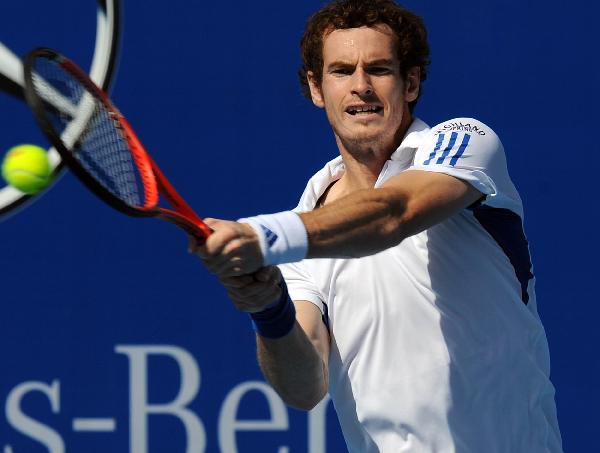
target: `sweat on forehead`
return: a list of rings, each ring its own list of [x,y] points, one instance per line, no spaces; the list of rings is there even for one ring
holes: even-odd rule
[[[364,60],[397,60],[397,40],[391,31],[387,29],[368,27],[363,27],[359,28],[341,29],[331,31],[324,37],[323,46],[323,64],[325,66],[333,60],[354,60],[359,57]]]
[[[391,28],[387,24],[383,23],[374,24],[357,27],[349,27],[337,28],[332,26],[324,30],[323,33],[322,40],[325,41],[327,37],[333,33],[343,33],[352,30],[370,29],[375,30],[381,33],[386,34],[393,37],[397,37]],[[353,39],[348,39],[348,44],[354,44]]]

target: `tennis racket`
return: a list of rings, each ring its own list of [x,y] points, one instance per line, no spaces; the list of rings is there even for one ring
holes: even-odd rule
[[[99,198],[122,213],[138,217],[156,217],[177,225],[203,243],[212,231],[176,191],[144,148],[129,123],[99,87],[71,60],[51,49],[39,48],[26,55],[24,67],[25,97],[41,129],[75,175]],[[56,108],[57,98],[62,105],[66,99],[73,109]],[[161,196],[168,202],[169,207],[158,207]]]
[[[119,49],[121,22],[121,0],[97,0],[96,27],[95,45],[90,70],[90,77],[105,90],[109,89],[114,78],[116,71]],[[4,43],[0,42],[0,91],[24,101],[23,65],[21,58],[14,54]],[[25,194],[8,185],[0,188],[0,221],[12,215],[32,201],[38,199],[45,191],[32,195]],[[54,181],[61,174],[64,166],[60,156],[54,148],[49,148],[48,154]]]

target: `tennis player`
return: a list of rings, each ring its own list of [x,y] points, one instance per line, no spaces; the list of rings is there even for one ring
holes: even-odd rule
[[[491,127],[473,118],[456,118],[431,127],[412,115],[429,62],[427,35],[421,19],[389,0],[343,0],[330,3],[310,18],[302,40],[302,84],[313,103],[326,111],[341,155],[328,163],[309,180],[296,210],[241,219],[237,222],[207,220],[215,232],[197,252],[227,288],[238,309],[251,313],[257,333],[259,361],[266,378],[288,404],[308,411],[330,392],[350,452],[558,453],[562,451],[552,384],[549,379],[549,355],[545,333],[537,313],[531,260],[523,226],[522,202],[508,174],[503,146]]]

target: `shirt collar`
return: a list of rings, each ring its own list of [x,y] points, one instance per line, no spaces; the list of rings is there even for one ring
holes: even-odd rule
[[[423,121],[419,118],[415,117],[403,139],[400,145],[389,158],[393,161],[398,160],[403,160],[406,151],[410,152],[412,158],[412,153],[418,148],[422,141],[424,135],[429,131],[430,127]]]
[[[338,156],[330,161],[316,174],[311,179],[299,204],[298,209],[303,210],[312,210],[319,198],[331,183],[341,178],[345,171],[345,166],[341,156]],[[393,171],[408,167],[412,161],[415,152],[422,141],[423,135],[427,134],[430,128],[425,122],[415,117],[403,139],[399,147],[393,153],[381,173],[386,173],[390,163]],[[386,174],[381,174],[378,183],[381,184],[386,178]]]
[[[412,159],[414,153],[421,143],[424,135],[428,133],[431,127],[419,118],[415,117],[408,129],[400,145],[392,154],[389,160],[394,161],[403,161],[407,159]],[[338,156],[334,159],[326,164],[326,168],[329,173],[330,181],[337,179],[343,174],[345,169],[342,157]]]

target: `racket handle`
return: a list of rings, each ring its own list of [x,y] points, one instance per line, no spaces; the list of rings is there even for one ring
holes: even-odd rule
[[[162,218],[179,226],[192,235],[202,243],[204,243],[206,238],[214,231],[209,227],[205,223],[179,194],[149,155],[147,157],[151,164],[160,192],[176,210],[174,211],[169,211],[158,208]]]
[[[203,244],[213,231],[213,230],[200,219],[198,218],[192,218],[174,211],[158,208],[158,212],[157,217],[162,219],[179,227],[195,238],[199,244]]]

